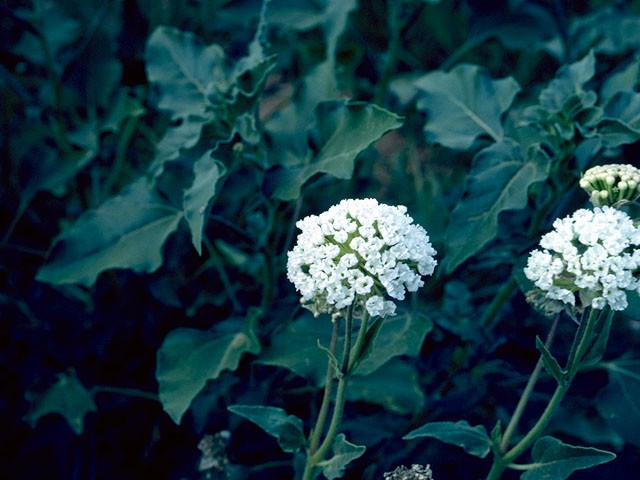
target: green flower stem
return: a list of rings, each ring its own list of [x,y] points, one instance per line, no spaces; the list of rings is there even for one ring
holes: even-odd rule
[[[568,377],[566,382],[558,385],[546,408],[536,423],[528,433],[512,448],[504,454],[494,453],[494,458],[491,470],[485,480],[498,480],[506,468],[522,454],[540,435],[549,423],[569,388],[573,378],[579,369],[581,361],[591,340],[592,335],[596,320],[598,317],[598,311],[592,310],[588,318],[585,329],[579,328],[574,341],[575,349],[575,353],[573,348],[565,370],[568,372]]]
[[[543,367],[542,355],[536,365],[522,394],[512,417],[505,431],[498,450],[503,453],[507,450],[510,440],[517,427],[517,426],[528,403]],[[545,346],[548,350],[551,347],[559,321],[560,316],[558,313],[555,318],[545,343]]]
[[[309,450],[309,454],[312,455],[316,452],[320,441],[327,415],[330,403],[333,384],[334,373],[335,374],[333,365],[329,362],[328,364],[324,393],[321,406],[315,426],[311,438]],[[331,353],[335,355],[339,330],[340,320],[339,318],[335,320],[329,349]]]
[[[350,357],[348,368],[348,373],[352,373],[357,365],[356,364],[364,343],[368,326],[368,322],[370,317],[367,310],[365,308],[363,315],[361,326],[353,350],[354,354]]]
[[[388,8],[388,12],[390,36],[387,58],[381,78],[379,82],[374,102],[379,105],[384,105],[392,75],[396,69],[400,47],[400,35],[401,31],[399,19],[399,0],[391,0],[387,2]]]
[[[313,452],[309,449],[307,456],[307,460],[302,478],[302,480],[312,480],[317,465],[322,462],[332,446],[339,429],[346,399],[346,389],[350,372],[350,358],[359,358],[364,342],[364,330],[366,334],[367,322],[364,317],[352,352],[351,347],[351,334],[353,319],[353,306],[348,309],[345,324],[345,340],[342,359],[341,372],[338,382],[334,408],[331,420],[326,436],[318,448]],[[323,430],[316,425],[313,436],[320,435],[316,432]]]
[[[517,288],[517,283],[513,275],[512,275],[508,281],[501,287],[485,312],[481,320],[481,324],[489,329],[495,325],[495,318],[501,311],[505,304],[511,297]]]

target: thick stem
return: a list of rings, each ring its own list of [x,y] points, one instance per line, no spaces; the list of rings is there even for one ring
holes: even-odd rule
[[[330,403],[333,386],[334,368],[330,360],[328,364],[323,397],[321,406],[315,426],[313,431],[309,449],[309,454],[312,455],[316,452],[322,435]],[[329,349],[331,353],[335,355],[339,330],[340,319],[338,317],[334,323],[332,336]]]
[[[387,55],[387,59],[376,93],[374,103],[384,105],[391,78],[397,66],[398,56],[400,45],[400,33],[401,31],[399,23],[399,0],[388,0],[388,8],[390,39]]]
[[[506,429],[499,447],[500,452],[504,453],[509,445],[509,441],[516,429],[520,419],[529,401],[542,369],[543,365],[542,357],[540,357],[533,371],[519,401],[512,417]],[[558,314],[555,318],[545,343],[545,348],[550,349],[559,321],[560,315]]]

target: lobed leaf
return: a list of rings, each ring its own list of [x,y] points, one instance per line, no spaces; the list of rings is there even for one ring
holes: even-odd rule
[[[319,104],[315,111],[316,123],[309,135],[317,146],[314,152],[307,152],[303,157],[296,151],[293,156],[298,156],[296,163],[288,167],[278,166],[270,170],[265,185],[267,191],[274,197],[285,201],[294,200],[300,196],[302,187],[314,176],[321,173],[326,173],[341,179],[347,179],[352,176],[355,158],[364,150],[390,130],[398,128],[403,124],[400,117],[376,105],[359,102],[327,101]]]
[[[509,108],[520,89],[518,83],[511,77],[497,80],[493,80],[486,69],[475,65],[463,64],[455,67],[450,72],[436,71],[428,74],[414,81],[414,85],[420,90],[418,108],[430,112],[424,128],[428,140],[433,143],[438,143],[448,148],[461,149],[469,149],[478,136],[487,135],[497,142],[502,142],[504,135],[502,124],[502,116]]]
[[[518,146],[512,143],[502,142],[492,145],[479,152],[473,160],[471,171],[466,184],[465,192],[452,213],[446,236],[446,272],[450,273],[466,260],[479,251],[498,234],[499,214],[506,210],[523,209],[527,205],[529,188],[534,184],[544,180],[548,177],[551,159],[539,148],[534,147],[529,151],[528,158],[523,158]]]
[[[63,416],[72,430],[78,435],[82,434],[84,423],[84,418],[88,412],[98,411],[92,393],[81,384],[74,371],[58,374],[57,382],[42,394],[36,394],[28,391],[25,396],[30,405],[29,411],[24,418],[34,429],[40,418],[50,413],[56,413]]]
[[[164,409],[174,422],[178,424],[196,396],[204,387],[208,381],[218,378],[224,370],[236,370],[243,355],[247,353],[258,354],[260,350],[260,345],[254,331],[254,325],[259,313],[255,309],[247,314],[246,324],[243,330],[237,319],[230,319],[216,326],[216,330],[206,331],[189,328],[181,328],[174,330],[167,335],[157,353],[156,377],[160,401]]]
[[[363,455],[366,449],[366,446],[357,446],[347,441],[344,434],[341,433],[336,436],[332,446],[333,456],[329,459],[320,463],[323,473],[328,480],[332,480],[342,477],[346,466],[352,461]]]
[[[40,268],[36,276],[37,280],[54,284],[79,283],[89,287],[95,282],[99,274],[105,270],[115,268],[128,268],[138,272],[152,272],[162,264],[162,247],[166,239],[176,228],[183,215],[182,211],[174,208],[149,184],[145,178],[141,178],[118,195],[110,199],[95,210],[90,210],[79,217],[75,223],[56,238],[46,264]]]

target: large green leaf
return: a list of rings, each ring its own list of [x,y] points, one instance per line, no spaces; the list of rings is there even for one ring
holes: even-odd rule
[[[559,69],[555,77],[544,90],[540,93],[539,98],[540,106],[548,111],[560,111],[571,96],[582,92],[582,88],[593,76],[595,72],[595,56],[592,50],[581,60],[569,65],[565,65]]]
[[[425,396],[418,382],[418,373],[414,365],[401,358],[392,358],[373,372],[367,375],[360,375],[358,371],[349,378],[349,386],[347,390],[347,398],[351,401],[364,401],[382,406],[389,411],[399,414],[408,414],[420,411],[424,407]]]
[[[384,320],[379,332],[374,341],[371,353],[359,365],[355,373],[366,375],[376,370],[394,356],[406,355],[414,357],[418,355],[422,346],[425,336],[433,329],[433,323],[422,313],[407,312]]]
[[[428,423],[404,436],[403,439],[407,440],[422,437],[432,437],[444,442],[462,447],[469,454],[482,458],[486,457],[491,450],[491,441],[483,425],[471,427],[466,421],[462,420],[457,422],[434,422]]]
[[[209,380],[217,379],[224,370],[235,370],[244,354],[249,353],[257,354],[260,350],[260,344],[254,332],[255,323],[259,314],[257,310],[253,310],[248,313],[246,320],[233,318],[216,325],[215,330],[207,331],[188,328],[179,328],[168,334],[157,353],[156,378],[158,385],[159,397],[164,409],[175,422],[179,423],[193,400]]]
[[[322,467],[323,473],[328,480],[332,480],[342,477],[346,466],[352,461],[358,458],[364,454],[366,447],[355,445],[347,441],[345,435],[341,433],[336,436],[332,446],[333,456],[329,459],[318,464]]]
[[[479,251],[498,234],[499,214],[506,210],[522,209],[526,207],[528,199],[528,191],[530,186],[547,178],[551,160],[541,149],[533,147],[528,153],[528,158],[524,158],[517,145],[504,142],[494,144],[481,151],[475,156],[464,194],[452,213],[446,236],[446,271],[450,273],[467,259]]]
[[[596,406],[600,414],[612,427],[618,433],[628,442],[640,447],[640,360],[629,360],[622,359],[602,364],[607,369],[609,377],[609,383],[599,394],[596,400]]]
[[[594,448],[582,447],[577,447],[565,444],[549,435],[538,440],[533,448],[532,455],[534,462],[531,469],[521,475],[521,480],[565,480],[576,470],[585,469],[611,461],[617,456],[612,453]]]
[[[87,413],[96,411],[97,409],[92,393],[81,384],[74,371],[59,374],[56,383],[43,393],[39,394],[28,392],[24,395],[31,405],[29,411],[23,418],[34,428],[40,418],[50,413],[56,413],[62,415],[76,434],[80,435],[83,431],[84,417]]]
[[[634,91],[640,80],[640,57],[636,57],[630,63],[606,78],[600,90],[600,103],[605,104],[617,93],[623,91]]]
[[[183,215],[182,211],[175,208],[165,201],[143,177],[127,188],[119,195],[112,198],[96,209],[87,212],[80,216],[75,223],[56,238],[47,262],[38,272],[36,279],[54,284],[79,283],[88,286],[92,285],[102,271],[113,268],[128,268],[138,272],[152,272],[162,264],[162,247],[166,239],[176,228]]]
[[[208,117],[206,110],[208,97],[218,91],[224,91],[229,88],[226,59],[222,48],[217,45],[206,46],[200,38],[188,32],[183,32],[172,27],[159,26],[152,34],[147,43],[145,55],[148,79],[159,91],[158,108],[169,110],[174,121],[193,115]]]
[[[270,171],[266,186],[273,196],[282,200],[292,200],[299,197],[304,184],[317,174],[326,173],[341,179],[351,178],[356,156],[390,130],[398,128],[403,124],[400,117],[375,105],[359,102],[327,101],[319,104],[315,110],[316,122],[314,129],[309,134],[316,147],[315,151],[309,151],[303,156],[298,157],[296,164],[288,167],[278,166]]]
[[[327,317],[316,318],[306,313],[299,318],[275,331],[271,336],[271,344],[264,349],[256,362],[286,368],[307,379],[315,385],[322,386],[325,379],[327,356],[317,345],[318,341],[325,346],[330,344],[331,324]],[[356,374],[365,375],[375,371],[392,358],[401,355],[417,356],[419,352],[425,336],[432,329],[432,322],[421,314],[415,313],[406,313],[385,320],[375,341],[375,348],[356,370]],[[340,352],[342,339],[340,338],[337,351]],[[356,329],[360,326],[356,321]]]
[[[302,421],[297,417],[293,415],[287,415],[286,411],[280,408],[265,406],[235,405],[230,405],[228,410],[241,416],[249,420],[257,425],[270,435],[275,437],[283,451],[288,452],[296,452],[305,443],[305,439]]]
[[[509,108],[520,88],[517,82],[511,77],[497,80],[493,80],[486,69],[475,65],[463,64],[456,67],[449,72],[437,71],[429,73],[415,81],[414,85],[420,90],[418,105],[419,109],[428,111],[428,118],[424,128],[428,141],[451,148],[468,150],[479,135],[487,135],[497,142],[503,141],[502,116]]]
[[[614,148],[626,144],[633,143],[640,140],[640,93],[629,91],[625,91],[616,93],[609,101],[604,110],[604,118],[597,124],[597,133],[604,141],[609,148]]]
[[[194,177],[193,183],[189,189],[185,190],[183,200],[185,218],[191,231],[192,243],[200,255],[201,252],[202,236],[206,218],[210,211],[212,200],[219,189],[218,183],[224,175],[226,170],[223,164],[212,157],[212,151],[208,150],[194,163],[193,171]]]

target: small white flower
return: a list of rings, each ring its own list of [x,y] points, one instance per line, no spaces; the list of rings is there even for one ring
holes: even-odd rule
[[[301,294],[303,303],[310,303],[316,313],[334,313],[352,305],[366,310],[372,316],[389,316],[395,314],[396,304],[388,298],[403,300],[407,291],[413,292],[425,284],[421,276],[432,274],[437,263],[434,250],[425,231],[421,226],[413,224],[412,218],[406,214],[406,207],[380,204],[374,199],[344,200],[320,215],[311,215],[296,223],[301,232],[293,249],[288,253],[287,276]]]
[[[592,210],[580,209],[571,216],[554,221],[554,230],[541,237],[540,245],[544,249],[531,252],[524,273],[540,289],[546,293],[546,297],[572,306],[576,305],[576,293],[582,299],[587,301],[589,305],[581,304],[582,308],[589,306],[596,309],[601,309],[608,305],[613,310],[624,310],[627,306],[626,291],[640,290],[640,281],[637,277],[637,271],[640,266],[640,229],[625,212],[606,206]]]

